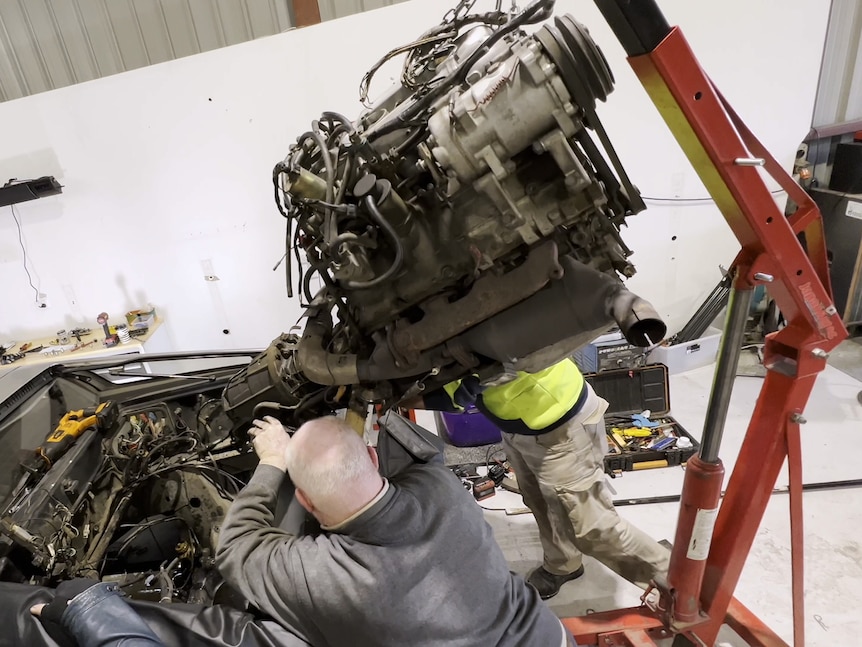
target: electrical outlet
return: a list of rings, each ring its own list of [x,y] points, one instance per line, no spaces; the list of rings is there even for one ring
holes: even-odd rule
[[[36,307],[42,309],[48,308],[49,306],[47,294],[43,293],[38,293],[36,301]]]
[[[201,266],[204,273],[204,277],[205,281],[212,282],[219,281],[219,277],[215,274],[212,261],[209,259],[205,259],[201,261]]]

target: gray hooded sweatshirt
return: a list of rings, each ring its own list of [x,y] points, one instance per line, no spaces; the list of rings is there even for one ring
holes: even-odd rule
[[[562,624],[522,578],[511,573],[480,508],[448,468],[431,464],[413,466],[394,478],[369,508],[336,530],[315,536],[297,536],[273,526],[276,494],[285,475],[275,467],[260,464],[246,488],[235,498],[222,527],[215,560],[225,579],[259,609],[314,646],[515,647],[556,647],[564,643]]]

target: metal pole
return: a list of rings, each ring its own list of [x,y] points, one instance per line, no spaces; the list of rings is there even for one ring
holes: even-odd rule
[[[724,331],[722,338],[711,392],[707,410],[699,457],[706,463],[717,463],[719,451],[737,367],[753,292],[752,288],[741,289],[734,286],[730,293]]]

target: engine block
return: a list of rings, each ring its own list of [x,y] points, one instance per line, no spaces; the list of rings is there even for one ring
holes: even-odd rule
[[[664,337],[664,327],[650,306],[627,291],[620,280],[635,274],[619,230],[626,218],[645,207],[625,173],[595,110],[614,88],[612,72],[586,28],[570,16],[551,18],[554,0],[536,0],[520,12],[469,13],[475,2],[465,0],[416,40],[385,55],[363,79],[360,93],[367,107],[355,120],[327,111],[296,142],[273,172],[276,202],[287,223],[288,262],[295,252],[301,272],[295,283],[309,305],[303,337],[280,337],[278,363],[320,385],[362,385],[367,392],[395,394],[459,376],[476,367],[536,369],[568,354],[616,322],[632,342],[645,346]],[[366,101],[373,73],[395,55],[406,55],[400,80],[373,103]],[[324,287],[313,295],[310,286],[317,275]],[[288,269],[288,293],[293,294],[293,276]],[[546,22],[531,34],[524,27]],[[542,332],[525,337],[526,327]]]

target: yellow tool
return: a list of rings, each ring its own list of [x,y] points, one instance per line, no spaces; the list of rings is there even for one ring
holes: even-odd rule
[[[657,468],[661,468],[668,467],[668,460],[654,460],[652,461],[647,461],[638,463],[634,463],[633,468],[635,470],[641,470]]]
[[[109,428],[116,423],[118,416],[118,408],[115,402],[107,401],[93,408],[70,411],[62,417],[57,427],[35,451],[36,456],[29,463],[23,466],[30,472],[35,473],[48,468],[62,456],[85,430],[94,426],[103,429]]]
[[[620,434],[615,428],[612,432],[613,439],[615,440],[616,444],[618,444],[621,450],[627,446],[627,442]]]
[[[653,435],[653,430],[646,428],[639,427],[621,428],[614,427],[612,431],[627,437],[648,437]]]

